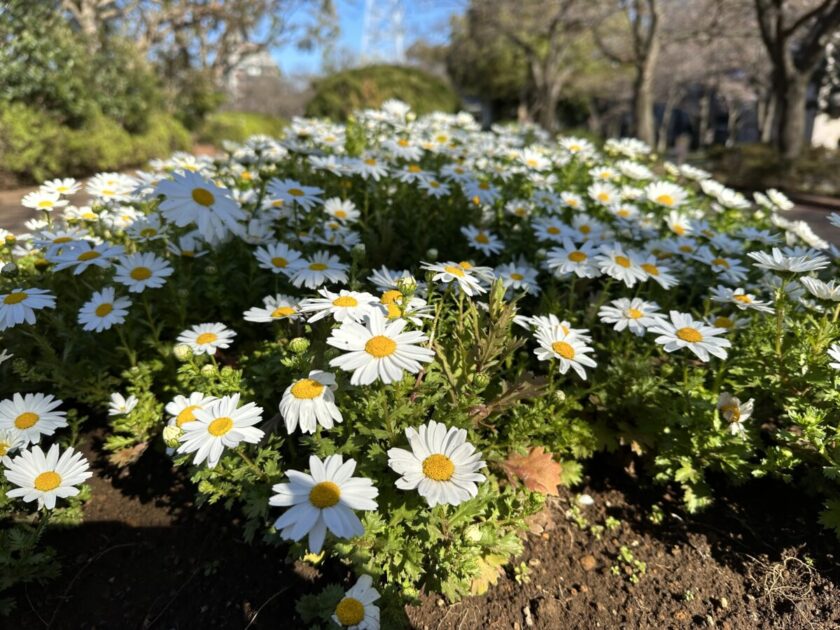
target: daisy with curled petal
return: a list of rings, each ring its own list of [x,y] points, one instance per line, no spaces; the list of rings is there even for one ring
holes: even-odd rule
[[[109,416],[117,416],[129,414],[137,405],[139,401],[137,397],[133,395],[129,395],[126,399],[121,393],[111,393],[108,412]]]
[[[194,225],[205,240],[213,242],[226,237],[231,232],[238,235],[243,230],[239,222],[247,219],[247,215],[233,198],[230,191],[216,185],[194,172],[186,171],[182,173],[174,172],[171,179],[164,179],[157,184],[154,193],[164,197],[159,207],[162,217],[180,227]]]
[[[679,282],[676,277],[672,275],[669,267],[660,264],[656,256],[650,255],[644,261],[639,263],[639,265],[646,275],[646,279],[651,279],[663,288],[667,290],[678,284]]]
[[[284,391],[279,408],[285,422],[288,433],[292,434],[299,424],[302,433],[314,433],[319,424],[326,429],[332,429],[335,422],[341,423],[342,419],[341,413],[335,403],[334,392],[337,388],[335,376],[331,373],[318,370],[314,370],[309,373],[308,377],[296,380]]]
[[[181,429],[188,423],[196,421],[196,411],[207,408],[212,403],[218,400],[217,397],[208,395],[198,392],[192,392],[189,397],[177,395],[166,405],[165,410],[169,417],[168,426],[175,426]]]
[[[614,330],[621,331],[627,328],[637,336],[643,336],[647,328],[659,322],[662,317],[659,306],[654,302],[648,302],[638,298],[621,298],[612,301],[610,306],[602,306],[598,313],[600,320],[605,323],[614,324]]]
[[[44,191],[43,189],[26,194],[21,201],[21,205],[28,208],[49,213],[68,204],[68,200],[62,199],[58,193]]]
[[[507,292],[511,294],[515,292],[521,291],[526,294],[537,295],[541,291],[537,281],[538,271],[527,263],[521,256],[518,261],[513,263],[508,263],[495,268],[494,273],[502,282]]]
[[[549,250],[545,263],[546,268],[553,272],[557,278],[572,272],[580,278],[593,278],[598,277],[602,274],[596,262],[597,247],[593,241],[586,241],[578,246],[567,236],[563,241],[562,247],[556,247]]]
[[[260,268],[267,269],[276,274],[281,273],[291,277],[303,263],[301,253],[284,243],[275,243],[260,247],[255,250],[254,254],[259,263]]]
[[[181,443],[177,453],[195,453],[193,464],[198,465],[206,459],[208,468],[214,468],[218,463],[225,449],[236,447],[242,442],[257,444],[264,435],[263,431],[253,426],[262,420],[262,408],[250,402],[239,408],[240,393],[229,396],[225,396],[199,408],[194,410],[195,420],[182,425],[183,432],[179,439]]]
[[[670,315],[670,322],[664,319],[649,328],[649,332],[661,335],[654,340],[658,344],[663,345],[663,349],[670,353],[685,347],[691,350],[701,361],[708,362],[710,354],[722,359],[727,357],[726,348],[731,347],[731,341],[717,337],[727,329],[704,325],[702,321],[693,320],[692,315],[671,310]]]
[[[276,484],[271,488],[276,494],[269,499],[269,505],[289,507],[274,523],[274,527],[279,530],[282,539],[298,541],[308,534],[308,546],[311,553],[320,553],[328,530],[339,538],[350,539],[364,534],[364,528],[354,510],[376,511],[378,490],[370,479],[352,476],[357,463],[353,458],[344,462],[342,455],[329,455],[324,461],[313,455],[309,458],[310,474],[295,470],[287,470],[289,483]]]
[[[79,489],[75,486],[82,483],[92,476],[88,462],[81,453],[69,447],[61,454],[58,444],[53,444],[46,455],[38,445],[5,462],[5,476],[8,481],[18,487],[7,491],[6,495],[11,498],[21,497],[24,502],[37,501],[39,508],[54,509],[57,498],[68,498],[79,494]]]
[[[39,443],[42,435],[52,436],[56,430],[67,426],[66,412],[57,409],[63,402],[50,395],[38,393],[29,393],[22,395],[16,392],[12,398],[0,401],[0,429],[11,429],[17,431],[25,443]]]
[[[299,288],[303,286],[310,289],[315,289],[327,282],[336,283],[346,283],[348,279],[347,271],[348,265],[342,263],[338,257],[322,250],[315,253],[307,259],[302,260],[301,264],[290,274],[290,280],[294,286]]]
[[[376,297],[369,293],[352,291],[341,289],[338,294],[325,289],[318,290],[321,297],[304,299],[300,304],[300,312],[312,314],[307,321],[311,323],[322,319],[330,315],[339,323],[349,319],[356,321],[361,321],[367,313],[371,311],[377,301]]]
[[[46,290],[34,289],[15,289],[6,294],[0,294],[0,332],[22,323],[35,324],[36,320],[35,311],[43,309],[55,309],[56,300],[52,293]]]
[[[743,423],[751,417],[755,400],[751,399],[742,404],[740,399],[727,392],[720,392],[719,399],[717,405],[718,411],[729,424],[729,430],[732,435],[743,436],[746,432]]]
[[[457,283],[461,291],[468,296],[472,296],[487,292],[482,286],[479,279],[473,275],[471,270],[465,268],[456,262],[449,261],[441,264],[425,263],[421,263],[421,268],[428,271],[434,272],[433,281],[449,284],[453,281]]]
[[[263,300],[263,307],[253,307],[244,313],[244,317],[245,321],[260,323],[266,323],[286,319],[291,320],[300,319],[300,313],[299,306],[295,298],[282,294],[278,294],[274,296],[266,296]]]
[[[816,298],[829,301],[840,302],[840,286],[835,279],[827,283],[815,278],[806,276],[799,279],[800,283]]]
[[[768,302],[757,300],[754,295],[746,293],[743,288],[732,289],[721,285],[712,289],[712,301],[716,302],[733,304],[741,310],[751,309],[762,312],[773,313],[774,309],[770,306]]]
[[[487,255],[497,254],[504,249],[504,243],[496,236],[487,230],[470,225],[461,227],[461,232],[468,240],[469,246]]]
[[[587,378],[584,367],[594,368],[598,364],[586,354],[594,350],[590,347],[585,345],[584,341],[578,337],[571,331],[561,325],[554,324],[550,326],[539,325],[535,332],[535,337],[540,346],[533,351],[539,360],[544,361],[554,359],[559,362],[559,369],[561,374],[566,374],[570,367],[583,379]]]
[[[480,453],[467,440],[467,430],[447,426],[441,423],[432,421],[417,428],[409,427],[405,431],[411,450],[393,448],[388,451],[388,466],[401,476],[396,482],[397,488],[404,490],[417,490],[431,508],[440,505],[458,505],[476,496],[478,491],[477,484],[485,481],[487,477],[477,471],[486,466]]]
[[[379,593],[373,586],[373,581],[370,575],[365,574],[359,577],[355,585],[349,589],[338,603],[331,619],[340,626],[350,628],[354,630],[380,630],[380,608],[373,603],[379,599]]]
[[[637,259],[635,254],[630,253],[623,250],[620,244],[602,246],[600,254],[596,257],[595,261],[598,265],[601,272],[606,275],[623,282],[629,287],[633,287],[638,281],[647,279],[647,274],[641,267]]]
[[[85,331],[101,332],[109,329],[116,325],[124,323],[132,303],[130,299],[123,297],[117,298],[113,287],[107,287],[101,291],[94,293],[88,301],[81,308],[78,314],[78,321]]]
[[[330,365],[348,371],[352,371],[351,385],[368,385],[379,379],[387,385],[402,379],[405,370],[413,374],[420,371],[422,363],[428,363],[433,360],[435,352],[418,344],[428,341],[428,337],[421,331],[404,331],[408,321],[404,319],[389,320],[378,310],[371,310],[362,324],[348,319],[338,328],[333,330],[331,336],[327,340],[327,344],[345,351],[345,353],[331,360]]]
[[[112,259],[121,255],[125,252],[122,246],[114,246],[107,243],[95,244],[88,241],[83,241],[74,243],[47,257],[49,261],[55,263],[54,271],[59,271],[73,267],[73,275],[81,275],[88,267],[95,266],[105,269],[110,268]]]
[[[787,256],[778,248],[773,247],[770,254],[763,252],[751,252],[746,254],[755,261],[754,265],[757,267],[774,271],[778,271],[796,273],[804,273],[812,271],[817,271],[826,267],[830,264],[830,260],[821,254],[816,254],[797,256]]]
[[[195,325],[190,329],[182,332],[177,339],[178,343],[186,344],[191,348],[194,354],[203,354],[214,355],[218,349],[227,349],[237,333],[229,329],[224,324],[218,323],[206,323]]]
[[[114,279],[115,281],[128,287],[129,292],[139,293],[148,288],[161,288],[166,282],[166,278],[173,274],[173,268],[163,259],[158,257],[151,253],[135,253],[119,258],[116,264]]]

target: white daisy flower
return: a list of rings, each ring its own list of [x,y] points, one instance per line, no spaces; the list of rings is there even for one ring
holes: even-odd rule
[[[329,215],[342,222],[352,223],[356,221],[360,218],[360,214],[353,201],[346,199],[342,199],[338,197],[333,197],[325,201],[324,206],[324,211]]]
[[[613,185],[601,182],[596,182],[589,186],[587,193],[590,198],[604,206],[609,206],[620,201],[620,194],[618,189]]]
[[[485,481],[487,477],[477,471],[486,466],[480,453],[467,440],[467,431],[455,427],[449,428],[441,423],[432,421],[415,429],[411,427],[404,430],[412,450],[393,448],[388,451],[388,466],[401,476],[394,484],[401,490],[417,490],[431,508],[440,504],[449,505],[458,505],[476,496],[478,491],[477,484]]]
[[[124,251],[123,247],[111,245],[107,243],[95,244],[85,241],[74,243],[47,257],[49,261],[55,263],[54,271],[60,271],[72,267],[74,275],[81,275],[88,267],[95,266],[105,269],[110,267],[113,258],[123,255]]]
[[[554,359],[558,361],[561,374],[566,374],[570,367],[583,379],[587,378],[584,367],[594,368],[598,364],[586,354],[593,351],[592,347],[587,346],[582,339],[561,324],[553,324],[549,326],[542,325],[538,326],[535,332],[535,337],[540,346],[533,351],[539,360],[544,361]]]
[[[270,181],[267,188],[268,192],[272,199],[279,199],[283,201],[285,205],[291,205],[293,202],[305,210],[310,210],[314,207],[322,202],[323,189],[317,187],[305,186],[295,180],[288,179],[282,180],[275,178]]]
[[[290,280],[294,286],[299,288],[303,286],[310,289],[315,289],[326,282],[335,283],[346,283],[348,279],[347,270],[349,266],[341,262],[338,256],[332,255],[325,251],[318,251],[299,265],[290,275]]]
[[[194,326],[190,329],[182,332],[177,339],[178,343],[186,344],[192,349],[193,353],[198,355],[203,354],[214,355],[218,349],[228,349],[237,333],[227,328],[223,323],[216,323],[203,323]]]
[[[244,317],[245,321],[260,323],[266,323],[284,319],[293,320],[300,318],[299,306],[295,298],[282,294],[278,294],[274,296],[266,296],[263,300],[263,307],[253,307],[244,313]]]
[[[148,288],[161,288],[166,282],[166,278],[173,274],[173,268],[163,259],[158,257],[151,253],[135,253],[120,258],[116,264],[114,277],[115,281],[128,287],[129,292],[139,293]]]
[[[509,263],[496,267],[494,273],[502,282],[505,288],[509,293],[522,291],[526,294],[537,295],[540,291],[540,287],[537,281],[538,271],[526,263],[524,258],[520,257],[518,261],[514,263]]]
[[[85,331],[101,332],[109,329],[115,325],[124,323],[132,303],[130,299],[123,297],[117,298],[113,287],[106,287],[101,291],[95,292],[88,301],[81,308],[78,314],[78,321]]]
[[[100,173],[89,179],[86,184],[86,191],[93,197],[102,202],[127,201],[131,196],[132,192],[136,187],[137,181],[133,178],[124,174],[109,172],[111,173]]]
[[[188,423],[196,421],[196,411],[207,408],[212,403],[218,400],[217,397],[208,395],[198,392],[192,392],[188,398],[182,395],[176,395],[173,400],[166,405],[165,410],[169,417],[168,424],[182,429]]]
[[[655,256],[651,255],[639,265],[646,275],[646,279],[651,279],[665,289],[669,289],[679,283],[676,277],[672,275],[669,267],[660,264]]]
[[[647,328],[659,322],[662,318],[659,306],[653,302],[648,302],[638,298],[621,298],[612,301],[610,306],[602,306],[598,313],[600,320],[605,323],[614,324],[614,330],[622,331],[626,328],[636,335],[643,336]]]
[[[62,199],[59,193],[44,191],[46,190],[39,190],[28,193],[21,199],[21,205],[30,209],[47,212],[51,212],[68,204],[68,200]]]
[[[195,420],[182,425],[183,434],[178,438],[181,442],[177,453],[196,453],[193,462],[194,466],[200,464],[206,459],[208,468],[214,468],[218,463],[225,448],[233,448],[244,442],[254,444],[258,443],[264,435],[263,431],[253,426],[262,420],[262,408],[252,403],[248,403],[238,409],[240,394],[225,396],[194,410]]]
[[[660,206],[671,209],[676,208],[682,205],[686,198],[686,191],[681,187],[668,181],[652,182],[644,189],[644,194],[646,199]]]
[[[828,350],[828,354],[830,358],[834,359],[834,361],[829,363],[829,366],[836,370],[840,370],[840,343],[833,343]]]
[[[727,352],[725,348],[731,347],[731,341],[717,337],[727,330],[724,328],[708,326],[701,321],[696,321],[688,314],[671,310],[670,315],[670,322],[664,319],[649,328],[649,332],[661,335],[654,340],[662,346],[664,350],[669,353],[687,347],[702,361],[707,362],[710,354],[722,359],[727,358]]]
[[[602,273],[619,280],[625,283],[629,287],[633,287],[637,281],[643,281],[647,278],[647,274],[641,267],[635,255],[630,253],[626,253],[618,243],[610,246],[606,245],[601,248],[601,253],[597,256],[596,261]]]
[[[755,400],[751,399],[742,404],[738,398],[727,392],[720,392],[719,399],[717,405],[718,410],[725,420],[729,422],[729,430],[732,435],[743,436],[746,431],[743,423],[751,417]]]
[[[78,192],[81,188],[81,184],[72,178],[58,178],[47,181],[40,186],[41,190],[48,193],[54,193],[59,195],[70,196]]]
[[[781,211],[788,211],[794,208],[794,203],[782,192],[776,189],[770,189],[766,191],[768,199]]]
[[[372,585],[373,581],[370,575],[361,575],[355,585],[348,590],[336,606],[335,612],[332,616],[333,621],[340,626],[349,628],[353,630],[380,630],[380,609],[372,603],[379,599],[379,593]]]
[[[762,312],[773,313],[774,311],[769,302],[757,300],[754,295],[746,293],[743,288],[732,289],[721,285],[711,289],[712,297],[712,301],[716,302],[733,304],[741,310],[751,309]]]
[[[335,404],[334,392],[337,388],[335,377],[332,373],[316,370],[312,370],[307,377],[294,382],[284,391],[279,408],[280,412],[284,419],[288,433],[292,434],[300,423],[301,433],[315,433],[318,423],[326,429],[332,429],[335,422],[341,423],[342,419],[341,412]]]
[[[53,444],[45,455],[38,445],[22,453],[5,463],[5,478],[17,487],[7,491],[7,496],[11,498],[21,497],[24,502],[38,501],[38,508],[55,509],[56,498],[65,498],[76,496],[80,490],[75,486],[82,483],[92,476],[88,462],[81,453],[69,447],[61,454],[58,444]]]
[[[690,219],[685,215],[675,211],[671,211],[665,220],[665,222],[670,231],[680,237],[693,233],[694,230]]]
[[[504,243],[496,236],[487,230],[470,225],[461,227],[461,232],[468,240],[470,247],[480,251],[486,255],[490,255],[500,253],[504,248]]]
[[[413,276],[409,270],[391,270],[384,266],[374,271],[368,277],[368,281],[374,284],[377,289],[382,292],[398,289],[398,283],[402,280],[413,280],[419,291],[420,285]]]
[[[56,430],[67,426],[66,412],[57,409],[63,402],[50,395],[28,393],[24,395],[15,392],[12,398],[0,401],[0,430],[9,429],[17,431],[25,443],[39,443],[42,435],[52,436]]]
[[[796,256],[787,256],[778,248],[773,247],[770,254],[763,252],[752,252],[748,253],[749,257],[756,261],[755,266],[761,268],[770,270],[797,273],[804,273],[812,271],[817,271],[828,266],[830,262],[829,259],[821,254],[816,254]]]
[[[346,539],[364,535],[364,528],[354,510],[374,511],[378,507],[375,499],[379,492],[370,479],[352,476],[357,462],[351,458],[344,462],[342,455],[330,455],[323,461],[313,454],[309,459],[310,474],[294,470],[286,471],[290,483],[275,484],[272,489],[276,494],[270,498],[268,505],[290,507],[273,524],[283,539],[297,541],[308,535],[308,546],[311,553],[320,553],[328,529],[337,537]]]
[[[126,399],[121,393],[112,393],[110,399],[108,412],[109,416],[117,416],[129,414],[137,405],[139,401],[137,397],[133,395],[129,395]]]
[[[835,280],[826,283],[816,278],[806,277],[799,278],[799,282],[816,298],[829,301],[840,302],[840,284]]]
[[[360,322],[372,309],[377,301],[376,297],[366,292],[358,292],[341,289],[338,294],[325,289],[321,289],[317,292],[323,297],[304,299],[300,304],[300,312],[305,313],[314,313],[307,320],[311,323],[320,320],[330,315],[339,323],[349,319]]]
[[[277,273],[281,273],[291,277],[303,264],[301,253],[284,243],[273,243],[256,249],[254,254],[259,263],[259,267]]]
[[[694,257],[695,259],[708,265],[723,281],[735,284],[739,284],[745,280],[748,272],[747,268],[742,265],[740,260],[732,257],[723,256],[715,253],[706,247],[702,247],[696,253]]]
[[[418,344],[428,341],[428,337],[421,331],[403,331],[409,321],[403,319],[389,320],[377,309],[367,314],[363,323],[347,320],[338,328],[333,330],[331,336],[327,340],[327,344],[345,351],[345,353],[331,360],[330,365],[348,371],[352,371],[351,385],[368,385],[379,379],[386,385],[401,380],[404,372],[417,373],[421,368],[421,363],[428,363],[433,360],[435,352]]]
[[[5,429],[0,431],[0,461],[8,466],[11,461],[10,455],[16,450],[25,444],[20,432],[14,429]]]
[[[570,238],[566,237],[562,243],[562,247],[556,247],[549,250],[545,262],[546,268],[553,272],[558,278],[569,273],[573,273],[582,278],[594,278],[602,275],[599,267],[596,262],[597,247],[593,241],[585,241],[579,247]]]
[[[433,280],[447,284],[452,282],[456,282],[463,293],[469,296],[471,296],[487,292],[481,285],[479,279],[472,275],[472,270],[466,269],[461,264],[450,261],[441,264],[421,263],[421,268],[425,270],[434,272]]]
[[[31,288],[33,289],[15,289],[6,294],[0,294],[0,331],[13,327],[22,323],[35,324],[36,320],[35,311],[43,309],[55,309],[56,300],[52,293],[46,290]]]
[[[194,172],[186,171],[182,173],[172,173],[172,179],[165,179],[159,182],[155,189],[155,195],[165,196],[159,208],[163,217],[179,227],[194,225],[205,240],[216,241],[223,239],[231,232],[238,234],[242,232],[242,227],[239,222],[247,219],[247,215],[232,197],[230,191],[219,187]]]

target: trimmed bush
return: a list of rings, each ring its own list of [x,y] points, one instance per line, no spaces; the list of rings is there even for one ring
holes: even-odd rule
[[[283,119],[257,113],[224,111],[214,113],[207,116],[198,134],[198,141],[219,146],[223,140],[242,142],[254,135],[265,135],[276,137],[280,135],[287,122]]]
[[[461,102],[453,89],[442,79],[415,68],[390,65],[372,65],[340,72],[315,82],[315,94],[306,107],[306,116],[345,120],[354,110],[379,107],[386,99],[396,98],[409,104],[416,113],[421,115],[435,111],[456,112]]]

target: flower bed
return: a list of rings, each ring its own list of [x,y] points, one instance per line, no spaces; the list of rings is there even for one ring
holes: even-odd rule
[[[218,502],[242,517],[242,538],[275,546],[277,555],[352,566],[357,582],[302,599],[298,610],[305,622],[372,628],[400,623],[402,602],[426,589],[452,600],[488,589],[495,572],[520,550],[529,519],[559,487],[580,479],[581,461],[599,449],[629,448],[657,481],[678,483],[689,511],[712,502],[706,475],[718,470],[737,484],[755,476],[775,475],[825,497],[824,525],[840,527],[837,450],[838,287],[820,279],[833,271],[837,252],[801,225],[782,218],[790,202],[775,190],[750,201],[696,169],[656,163],[637,140],[610,141],[600,149],[576,137],[552,141],[535,128],[501,128],[482,134],[468,116],[432,115],[416,119],[398,102],[389,102],[379,111],[362,112],[347,126],[295,119],[282,140],[255,137],[220,160],[178,155],[132,177],[102,173],[87,184],[92,206],[72,209],[63,198],[80,186],[72,180],[54,180],[22,200],[35,214],[28,235],[6,235],[0,293],[0,447],[6,469],[0,511],[16,525],[6,533],[6,585],[46,577],[55,565],[38,538],[48,523],[80,520],[90,470],[73,447],[86,424],[108,414],[107,449],[114,464],[129,467],[148,449],[166,450],[174,465],[189,470],[199,505]]]

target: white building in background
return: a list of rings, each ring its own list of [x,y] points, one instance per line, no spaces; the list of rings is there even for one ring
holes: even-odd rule
[[[811,141],[813,146],[834,149],[840,148],[840,118],[833,118],[825,113],[820,113],[815,117]]]

